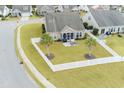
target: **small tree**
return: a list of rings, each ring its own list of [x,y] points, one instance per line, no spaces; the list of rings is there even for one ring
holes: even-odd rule
[[[46,25],[42,24],[42,32],[43,34],[46,33],[45,26]]]
[[[8,8],[12,9],[12,5],[7,5]]]
[[[42,39],[41,43],[45,44],[46,50],[47,48],[48,57],[51,57],[49,49],[50,45],[54,42],[53,41],[52,37],[48,34],[46,34],[46,33],[42,35],[41,39]]]
[[[99,35],[98,34],[99,29],[95,28],[93,30],[93,34],[95,35]]]
[[[96,46],[96,40],[92,38],[87,38],[86,43],[87,46],[89,51],[88,55],[91,56],[93,48],[94,47]]]
[[[83,24],[86,29],[88,28],[88,24],[89,23],[85,22]]]
[[[87,29],[92,30],[93,28],[93,26],[91,25],[87,27],[89,28]]]

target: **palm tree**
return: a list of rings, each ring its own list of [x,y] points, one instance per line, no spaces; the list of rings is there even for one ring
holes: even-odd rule
[[[93,47],[97,46],[96,45],[96,40],[92,38],[87,38],[86,43],[87,46],[89,51],[88,55],[91,56],[92,56],[92,53]]]
[[[49,34],[46,33],[42,35],[41,40],[42,40],[41,43],[45,44],[47,50],[48,56],[49,58],[50,56],[49,46],[53,43],[53,39],[52,38]]]

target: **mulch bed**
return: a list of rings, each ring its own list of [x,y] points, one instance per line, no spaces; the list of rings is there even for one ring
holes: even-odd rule
[[[50,60],[51,60],[55,57],[54,54],[50,53],[50,55],[46,54],[46,57]]]
[[[92,55],[86,54],[84,55],[86,59],[95,59],[96,57],[95,56],[91,54]]]

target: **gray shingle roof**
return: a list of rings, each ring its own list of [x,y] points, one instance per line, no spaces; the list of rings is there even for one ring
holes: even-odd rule
[[[37,6],[37,11],[41,12],[44,11],[49,12],[47,13],[51,12],[54,12],[54,7],[51,5],[37,5],[36,8]]]
[[[0,5],[0,11],[3,12],[4,10],[4,5]]]
[[[61,32],[64,27],[67,26],[71,27],[73,29],[78,31],[79,30],[84,30],[84,27],[80,18],[79,13],[75,12],[63,12],[61,13],[50,13],[47,15],[46,16],[46,21],[47,31],[50,32],[55,32],[53,31]]]
[[[66,11],[70,11],[75,7],[78,5],[63,5],[63,10]]]
[[[124,20],[123,22],[124,18],[120,12],[112,10],[106,10],[98,9],[94,9],[90,8],[91,13],[100,27],[113,26],[119,26],[124,25]]]

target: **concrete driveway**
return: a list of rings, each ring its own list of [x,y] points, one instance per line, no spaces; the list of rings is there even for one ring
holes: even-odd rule
[[[13,87],[16,88],[14,87],[25,88],[29,88],[27,87],[33,88],[38,87],[36,83],[28,76],[21,64],[18,63],[20,63],[16,55],[14,44],[14,32],[17,25],[17,23],[13,21],[14,22],[0,22],[0,87],[4,87],[9,88]]]

